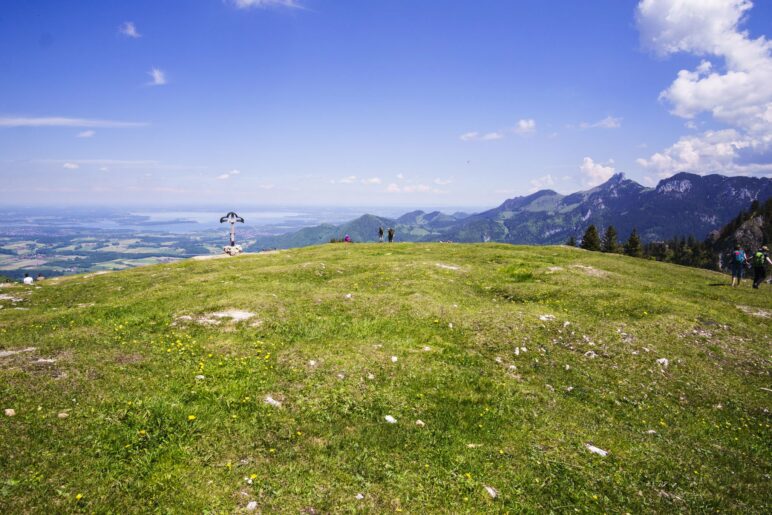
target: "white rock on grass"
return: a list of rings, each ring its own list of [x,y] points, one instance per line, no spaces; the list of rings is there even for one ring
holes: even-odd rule
[[[364,499],[364,495],[361,493],[357,493],[355,497],[355,499],[360,500]]]
[[[397,421],[394,417],[390,415],[386,415],[384,418],[387,423],[392,424],[396,424],[397,422]]]
[[[420,420],[416,420],[416,426],[421,427],[425,427],[426,424],[421,420],[419,419]]]
[[[644,432],[647,434],[657,434],[657,431],[652,429],[650,429]]]
[[[345,299],[352,299],[353,297],[354,296],[350,293],[349,293],[344,296]]]
[[[430,346],[424,346],[422,350],[425,352],[430,352],[432,350]]]
[[[392,363],[397,363],[398,361],[398,357],[396,356],[391,356],[391,358],[390,358]]]
[[[593,445],[589,444],[585,444],[585,447],[591,452],[600,456],[604,457],[608,455],[609,453],[608,451],[601,449]]]
[[[280,408],[282,406],[282,402],[279,401],[275,399],[270,395],[267,395],[264,400],[264,402],[274,407]]]
[[[14,409],[8,408],[9,409],[5,409],[4,412],[5,416],[11,417],[16,415],[16,411]]]
[[[661,358],[656,360],[656,362],[663,368],[667,368],[669,365],[669,360],[666,358]]]
[[[246,509],[248,511],[256,511],[258,506],[258,503],[255,501],[251,501],[247,504]]]
[[[312,367],[315,367],[317,365],[317,361],[312,359],[308,361],[308,365]]]
[[[544,321],[551,321],[555,320],[555,316],[550,314],[539,315],[539,320]]]
[[[489,494],[492,499],[496,499],[498,496],[498,491],[494,488],[490,486],[485,485],[484,488],[488,494]]]
[[[367,375],[367,379],[369,380],[373,380],[375,379],[375,375],[371,373],[368,373]]]
[[[205,376],[200,374],[195,376],[195,379],[201,381],[199,380],[204,380],[205,378]]]
[[[597,357],[597,355],[594,351],[590,350],[585,353],[584,356],[590,359],[593,359]]]
[[[65,419],[69,417],[69,413],[65,412],[61,412],[57,415],[59,419]]]

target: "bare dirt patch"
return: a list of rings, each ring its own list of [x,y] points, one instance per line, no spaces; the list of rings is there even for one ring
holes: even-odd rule
[[[753,307],[740,305],[735,306],[740,310],[749,315],[758,317],[763,318],[772,318],[772,311],[767,310],[760,308]]]
[[[175,316],[174,325],[181,323],[192,323],[200,325],[220,325],[222,321],[236,323],[254,318],[256,316],[255,313],[242,310],[232,309],[210,313],[198,316],[186,315]],[[252,326],[259,325],[262,321],[252,322]]]
[[[578,264],[571,267],[571,268],[579,270],[586,275],[593,277],[597,277],[601,278],[610,276],[609,272],[585,265]]]

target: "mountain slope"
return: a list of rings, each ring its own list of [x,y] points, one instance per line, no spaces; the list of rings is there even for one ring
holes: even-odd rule
[[[235,512],[255,501],[260,512],[574,512],[765,512],[771,501],[767,477],[772,467],[769,418],[769,318],[772,313],[772,291],[715,287],[726,277],[710,272],[563,247],[514,247],[506,245],[404,244],[384,245],[331,244],[288,251],[147,267],[102,275],[73,276],[42,282],[40,288],[5,287],[0,304],[0,409],[14,409],[15,416],[0,415],[0,504],[5,512]]]

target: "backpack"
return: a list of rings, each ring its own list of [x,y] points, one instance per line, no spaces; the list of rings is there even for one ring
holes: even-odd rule
[[[765,259],[765,255],[762,251],[757,251],[754,256],[753,259],[753,265],[759,267],[764,266]]]
[[[745,259],[745,257],[744,252],[740,250],[737,250],[733,252],[734,257],[734,261],[737,263],[744,263]]]

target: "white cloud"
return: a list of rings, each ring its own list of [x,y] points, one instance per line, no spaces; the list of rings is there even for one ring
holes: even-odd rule
[[[135,25],[133,22],[127,21],[122,24],[119,28],[119,33],[125,36],[132,38],[140,38],[141,34],[137,30]]]
[[[637,19],[643,43],[661,56],[682,52],[702,57],[701,63],[692,70],[681,70],[671,85],[660,94],[660,99],[670,105],[672,114],[689,120],[706,112],[716,121],[729,126],[726,130],[707,131],[697,135],[683,137],[668,149],[637,161],[643,166],[654,169],[661,176],[677,171],[737,173],[756,173],[771,169],[772,139],[772,43],[763,36],[753,39],[740,27],[752,6],[750,0],[642,0],[638,6]]]
[[[619,128],[621,125],[622,118],[618,117],[614,117],[609,115],[602,119],[594,123],[582,122],[579,127],[583,129],[595,128],[599,128],[612,129]]]
[[[451,184],[451,183],[455,181],[451,178],[447,179],[438,178],[435,178],[433,182],[437,185],[442,186]]]
[[[147,74],[151,76],[151,81],[146,85],[157,86],[168,84],[166,77],[165,72],[160,69],[156,68],[152,68]]]
[[[0,127],[78,127],[109,128],[126,128],[141,127],[149,124],[140,122],[127,122],[107,120],[77,118],[55,117],[0,117]]]
[[[381,184],[382,180],[378,177],[374,177],[372,178],[362,179],[362,183],[365,184]]]
[[[67,162],[63,164],[63,168],[70,170],[78,169],[79,167],[79,165],[77,163]]]
[[[241,9],[256,8],[282,7],[291,8],[302,8],[302,5],[295,0],[231,0],[232,4]]]
[[[87,130],[85,131],[79,132],[76,136],[76,137],[81,138],[90,138],[92,137],[97,133],[93,130]]]
[[[514,131],[519,134],[526,134],[533,133],[536,129],[536,124],[535,120],[531,119],[520,119],[515,127]]]
[[[352,175],[343,178],[338,181],[340,183],[346,184],[350,184],[356,182],[357,180],[357,176]]]
[[[404,175],[405,174],[400,173],[399,172],[396,176],[397,179],[402,180],[405,178]]]
[[[241,172],[235,169],[217,176],[217,179],[222,180],[227,180],[234,176],[239,175]]]
[[[596,163],[589,157],[584,157],[583,161],[579,168],[582,173],[585,177],[584,181],[585,185],[592,187],[601,184],[611,178],[615,172],[615,170],[611,163],[604,165],[600,163]]]
[[[547,174],[547,175],[533,179],[529,181],[531,186],[531,192],[535,192],[549,187],[554,185],[555,181],[551,174]]]
[[[401,191],[399,186],[395,183],[391,183],[387,186],[386,191],[390,193],[397,193]]]
[[[498,140],[503,138],[503,134],[500,132],[490,132],[483,134],[476,132],[468,132],[463,134],[459,138],[463,141],[489,141]]]
[[[637,159],[639,165],[657,172],[660,178],[664,178],[680,171],[692,171],[698,173],[726,173],[735,174],[772,173],[772,136],[756,137],[734,129],[725,129],[718,131],[709,131],[696,135],[683,136],[674,144],[663,151],[653,154],[649,159]]]

